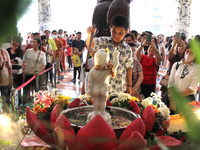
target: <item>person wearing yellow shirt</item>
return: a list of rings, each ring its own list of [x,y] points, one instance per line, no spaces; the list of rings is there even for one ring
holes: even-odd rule
[[[78,79],[80,79],[81,64],[80,57],[81,53],[79,52],[77,48],[74,48],[74,52],[71,57],[74,69],[73,72],[74,70],[73,75],[74,73],[74,79],[72,79],[72,81],[75,85],[76,81],[76,75],[78,70],[79,76],[78,74]]]

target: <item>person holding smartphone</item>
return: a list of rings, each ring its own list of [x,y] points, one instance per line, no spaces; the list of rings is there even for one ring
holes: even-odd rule
[[[168,60],[170,63],[169,69],[167,71],[167,75],[170,75],[172,67],[174,63],[182,60],[184,56],[185,42],[180,38],[180,34],[177,34],[176,32],[175,37],[173,40],[173,43],[169,51],[168,58]],[[161,90],[161,97],[164,97],[164,94],[168,91],[167,88],[168,87],[162,86],[160,90]]]
[[[162,59],[161,55],[160,55],[158,50],[155,45],[153,41],[147,41],[150,39],[146,39],[141,45],[137,51],[136,54],[137,58],[142,66],[144,78],[142,82],[141,87],[142,92],[145,97],[145,98],[150,96],[151,92],[155,92],[156,83],[157,69],[159,66]],[[141,52],[144,46],[149,46],[147,53],[147,55],[142,54]]]

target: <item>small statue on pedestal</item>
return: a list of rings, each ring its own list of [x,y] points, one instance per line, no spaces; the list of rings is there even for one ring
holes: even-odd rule
[[[96,65],[90,70],[89,75],[88,87],[88,91],[87,93],[92,96],[93,99],[94,111],[88,114],[87,121],[88,122],[93,119],[96,115],[101,115],[111,126],[111,118],[109,113],[106,113],[105,109],[109,91],[111,90],[111,87],[108,82],[109,80],[110,75],[113,77],[115,77],[115,71],[118,66],[119,62],[119,51],[115,50],[113,53],[113,65],[112,63],[108,63],[109,61],[109,51],[104,49],[100,49],[99,51],[95,53],[94,61],[94,65]]]

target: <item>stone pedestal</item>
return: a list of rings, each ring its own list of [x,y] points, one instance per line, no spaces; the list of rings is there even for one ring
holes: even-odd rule
[[[52,0],[38,0],[38,22],[39,32],[42,33],[47,29],[50,29],[51,24],[52,20],[51,13],[51,5],[50,1]]]

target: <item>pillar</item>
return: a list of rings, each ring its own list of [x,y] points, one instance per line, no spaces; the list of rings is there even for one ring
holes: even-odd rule
[[[177,31],[181,33],[184,33],[188,38],[190,25],[191,15],[191,4],[192,0],[176,0],[178,4],[177,8],[178,10],[178,16],[175,22],[176,28]]]
[[[43,30],[50,29],[51,24],[52,20],[51,13],[51,5],[50,1],[52,0],[38,0],[38,22],[39,32],[42,33],[45,31]]]

